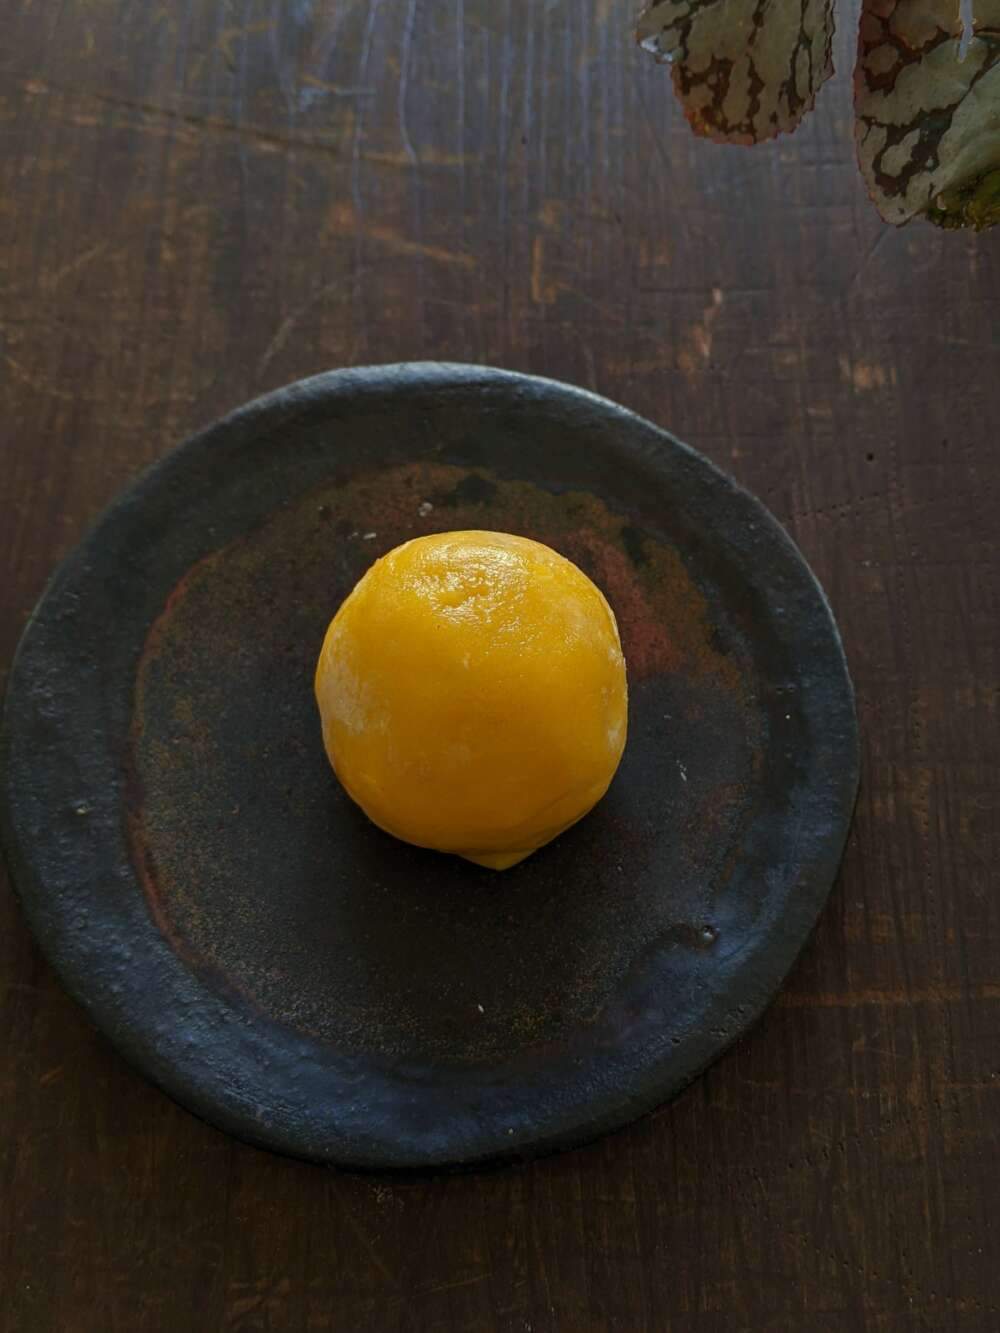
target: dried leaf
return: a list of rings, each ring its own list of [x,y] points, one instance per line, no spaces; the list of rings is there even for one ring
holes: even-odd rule
[[[919,215],[945,227],[988,227],[1000,221],[1000,0],[978,0],[972,37],[964,54],[959,0],[864,0],[855,81],[856,135],[860,165],[873,200],[884,220],[900,225]]]
[[[832,72],[833,0],[659,0],[641,15],[636,36],[642,47],[672,66],[673,84],[694,132],[719,142],[753,144],[793,129],[813,106],[818,90]]]

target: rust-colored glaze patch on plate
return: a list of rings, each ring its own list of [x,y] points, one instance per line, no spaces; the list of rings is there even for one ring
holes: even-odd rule
[[[365,1166],[437,1166],[527,1154],[585,1140],[673,1094],[754,1019],[780,983],[829,891],[848,825],[857,779],[857,741],[849,680],[828,606],[797,552],[761,507],[684,446],[614,405],[563,385],[470,367],[414,366],[334,373],[258,401],[184,446],[139,482],[57,575],[25,637],[11,681],[6,711],[5,836],[27,913],[50,956],[98,1021],[136,1063],[190,1108],[247,1139],[318,1160]],[[602,586],[618,616],[630,674],[630,739],[619,775],[595,812],[548,847],[502,875],[398,843],[369,824],[338,787],[324,756],[311,686],[316,657],[329,617],[374,558],[414,535],[469,526],[524,533],[568,554]]]
[[[476,469],[429,463],[390,468],[308,492],[182,578],[148,637],[138,673],[131,756],[141,797],[131,808],[134,862],[150,868],[145,881],[157,919],[187,957],[239,989],[264,1014],[345,1046],[392,1056],[418,1047],[429,1059],[492,1059],[514,1053],[526,1035],[548,1039],[599,1010],[641,951],[672,930],[697,941],[715,912],[707,869],[747,810],[754,755],[764,740],[767,722],[755,699],[751,653],[736,628],[709,614],[708,602],[674,548],[634,528],[596,497],[575,491],[559,494]],[[607,807],[526,872],[502,877],[399,846],[364,823],[333,783],[320,744],[310,685],[327,620],[375,557],[421,532],[484,526],[534,536],[570,556],[604,588],[619,618],[639,728],[647,693],[656,700],[657,754],[639,731]],[[509,917],[538,914],[541,895],[549,912],[560,898],[570,918],[580,897],[589,903],[586,932],[541,932],[529,955]],[[715,832],[689,849],[659,817],[667,792],[685,783],[685,802],[709,808]],[[326,876],[353,881],[360,863],[378,884],[386,929],[357,928],[354,895],[325,891]],[[658,839],[672,845],[663,868],[671,892],[652,895],[636,869],[655,853]],[[311,892],[277,890],[292,841],[316,856],[296,872]],[[473,887],[493,900],[477,906],[460,950],[452,946],[466,912],[451,900]],[[324,830],[333,802],[344,825],[332,841]],[[583,855],[599,892],[579,883]],[[712,733],[719,738],[706,755],[696,753]]]

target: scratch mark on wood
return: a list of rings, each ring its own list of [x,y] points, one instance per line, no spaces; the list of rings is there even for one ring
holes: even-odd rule
[[[401,254],[430,259],[438,263],[450,265],[470,270],[476,268],[476,259],[471,255],[412,240],[385,226],[374,225],[366,229],[365,237]]]
[[[491,1277],[491,1273],[485,1272],[470,1277],[436,1284],[423,1289],[426,1294],[436,1294],[474,1285]]]
[[[293,331],[306,314],[325,297],[344,285],[347,279],[341,275],[322,286],[283,319],[258,360],[257,371],[258,376],[264,373],[272,360],[285,346]]]
[[[3,360],[17,379],[37,392],[61,401],[72,402],[82,401],[83,396],[52,384],[43,376],[36,375],[29,371],[8,354],[4,354]]]
[[[40,288],[49,294],[58,287],[61,282],[74,273],[82,269],[92,262],[107,250],[109,245],[109,241],[102,241],[89,248],[51,273],[42,275],[39,282]]]
[[[215,40],[215,49],[219,52],[230,67],[235,65],[234,45],[240,41],[245,47],[248,37],[270,30],[274,21],[270,18],[266,18],[244,26],[230,26],[220,30]]]
[[[345,1203],[343,1214],[350,1227],[373,1263],[387,1282],[394,1286],[396,1285],[395,1277],[383,1260],[370,1237],[354,1216],[349,1206]]]
[[[236,123],[214,116],[182,111],[137,99],[89,90],[70,90],[36,79],[21,82],[22,89],[33,96],[54,96],[94,103],[160,120],[168,124],[182,127],[194,133],[206,133],[226,136],[264,151],[293,150],[310,151],[341,158],[337,138],[290,132],[281,133],[245,123]]]
[[[403,29],[397,101],[399,131],[405,154],[413,167],[419,166],[419,160],[410,137],[407,118],[407,99],[410,65],[413,46],[413,37],[416,14],[417,0],[409,0]]]

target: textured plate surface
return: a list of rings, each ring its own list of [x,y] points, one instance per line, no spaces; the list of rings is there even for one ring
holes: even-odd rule
[[[190,1109],[250,1142],[323,1161],[370,1167],[456,1165],[581,1143],[672,1096],[761,1014],[805,941],[836,873],[856,794],[858,757],[852,690],[831,612],[799,553],[760,505],[687,447],[616,405],[560,384],[481,368],[420,364],[328,373],[249,404],[181,447],[133,485],[57,572],[25,634],[9,681],[3,731],[3,836],[17,887],[35,934],[67,985],[132,1062]],[[619,775],[597,811],[546,849],[502,875],[398,843],[371,826],[343,795],[325,761],[310,683],[326,622],[376,556],[415,534],[466,527],[510,530],[553,544],[601,585],[617,612],[630,673],[630,739]]]

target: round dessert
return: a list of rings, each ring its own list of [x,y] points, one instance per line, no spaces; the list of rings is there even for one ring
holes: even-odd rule
[[[582,818],[606,792],[621,759],[627,732],[627,673],[614,614],[597,586],[572,562],[538,542],[504,533],[461,531],[416,538],[388,553],[363,576],[331,622],[320,653],[315,684],[327,754],[345,790],[380,828],[412,844],[455,854],[496,870],[511,867]]]

